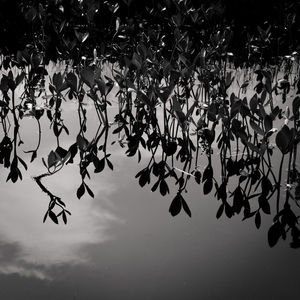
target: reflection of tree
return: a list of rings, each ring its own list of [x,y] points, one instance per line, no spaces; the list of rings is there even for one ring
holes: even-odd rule
[[[18,147],[23,143],[19,130],[23,117],[30,116],[36,120],[39,131],[36,148],[26,152],[31,154],[31,162],[37,158],[42,136],[40,119],[47,117],[56,140],[56,145],[43,162],[47,172],[34,178],[39,187],[50,199],[44,222],[48,216],[57,224],[60,216],[66,224],[68,212],[62,200],[47,189],[43,181],[75,161],[79,161],[79,173],[82,179],[76,193],[79,199],[86,193],[93,197],[93,193],[88,184],[92,168],[95,174],[102,172],[106,166],[113,170],[109,149],[111,136],[116,137],[113,142],[126,149],[126,156],[137,156],[140,163],[145,151],[151,153],[147,165],[135,175],[141,187],[151,184],[151,191],[158,191],[163,196],[173,192],[173,185],[177,188],[169,209],[173,217],[183,211],[191,216],[191,211],[184,196],[191,178],[198,184],[203,186],[204,195],[215,192],[215,196],[220,202],[217,218],[225,214],[228,218],[243,213],[243,219],[254,218],[255,225],[259,229],[263,214],[271,215],[273,198],[275,202],[274,222],[269,231],[269,245],[274,246],[281,236],[284,240],[288,232],[292,235],[292,247],[298,247],[300,234],[296,212],[298,208],[300,177],[296,162],[299,139],[299,115],[300,99],[297,95],[285,111],[273,100],[281,93],[283,105],[287,100],[287,96],[299,88],[299,58],[295,53],[279,61],[276,67],[264,67],[263,53],[270,42],[263,43],[263,36],[269,37],[270,31],[259,29],[260,39],[254,56],[252,39],[247,46],[249,57],[255,56],[260,67],[255,71],[244,69],[241,81],[233,70],[232,53],[228,51],[231,33],[229,28],[216,25],[217,31],[210,32],[209,43],[201,45],[200,50],[190,37],[188,17],[180,18],[174,15],[170,23],[164,18],[165,26],[172,28],[172,40],[166,49],[162,28],[152,24],[147,30],[132,34],[130,24],[116,25],[115,32],[105,54],[98,55],[95,48],[91,58],[83,56],[80,62],[82,47],[89,36],[88,32],[75,32],[78,44],[78,65],[71,67],[68,61],[63,73],[48,74],[43,44],[29,45],[23,50],[18,52],[15,58],[5,57],[2,66],[3,73],[0,84],[2,95],[0,103],[3,138],[0,144],[0,163],[9,169],[7,180],[14,182],[22,178],[20,164],[27,170],[27,165],[18,153]],[[62,105],[69,99],[76,100],[79,129],[73,144],[67,149],[63,148],[63,134],[69,134],[69,129],[65,126]],[[97,131],[92,138],[87,133],[88,114],[85,104],[87,99],[93,103],[93,110],[97,117]],[[118,113],[111,119],[111,99],[115,96],[118,103]],[[274,160],[278,153],[281,157],[278,171],[274,166]],[[282,177],[284,162],[288,169],[286,178]],[[282,118],[285,123],[279,130],[275,128]],[[274,137],[278,150],[273,147],[271,142]],[[285,197],[282,196],[282,185],[286,186]],[[21,97],[17,97],[17,88],[22,90]],[[284,77],[278,80],[280,72],[284,72]],[[237,83],[237,90],[230,92]]]

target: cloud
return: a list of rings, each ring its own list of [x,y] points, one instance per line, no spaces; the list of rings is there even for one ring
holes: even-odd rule
[[[2,182],[0,208],[1,213],[0,226],[0,273],[7,274],[15,273],[27,277],[31,276],[41,279],[47,279],[51,277],[47,271],[51,266],[85,264],[91,263],[89,257],[88,246],[100,244],[114,238],[108,231],[112,225],[122,221],[111,211],[110,196],[117,188],[117,183],[110,182],[109,173],[103,173],[100,178],[96,178],[88,183],[95,195],[94,200],[84,196],[80,201],[76,197],[76,189],[80,183],[80,175],[75,165],[68,165],[60,173],[48,178],[43,181],[52,191],[62,197],[72,214],[66,226],[61,222],[57,225],[48,220],[43,224],[42,219],[48,205],[48,196],[41,192],[35,182],[29,177],[16,184]],[[29,172],[35,175],[39,173],[37,169],[31,168]]]

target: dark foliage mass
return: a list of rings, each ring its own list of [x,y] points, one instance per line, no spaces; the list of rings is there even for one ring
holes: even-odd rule
[[[25,1],[9,0],[0,0],[0,47],[3,53],[14,53],[18,50],[22,50],[26,45],[36,43],[39,37],[43,38],[41,43],[36,45],[40,51],[46,51],[46,59],[69,58],[77,59],[78,52],[77,45],[83,33],[89,32],[89,42],[83,44],[81,51],[87,51],[100,46],[102,55],[107,51],[105,47],[111,40],[115,32],[115,26],[116,18],[120,18],[120,23],[127,26],[126,31],[132,35],[137,35],[153,27],[164,32],[167,49],[174,37],[174,33],[170,25],[171,19],[180,27],[187,29],[195,52],[207,42],[214,31],[223,30],[227,27],[230,33],[227,49],[235,53],[236,64],[256,62],[255,53],[249,58],[249,47],[254,46],[258,48],[260,59],[267,61],[288,53],[299,46],[300,5],[298,1],[289,0],[277,1],[266,0],[264,1],[256,0],[184,1],[162,0],[158,1],[119,0],[111,1],[86,0],[82,1],[74,0],[29,0]]]
[[[37,159],[41,141],[41,120],[47,120],[57,143],[43,161],[46,172],[34,178],[39,187],[50,199],[44,220],[50,219],[58,224],[61,219],[65,224],[70,214],[64,201],[45,186],[44,181],[75,161],[79,163],[80,184],[76,191],[76,197],[95,196],[88,183],[91,173],[101,173],[105,168],[114,169],[110,145],[116,144],[125,149],[127,157],[137,156],[138,162],[142,160],[144,151],[150,152],[150,159],[135,176],[141,188],[149,185],[163,196],[173,194],[169,209],[170,215],[175,216],[182,212],[191,217],[192,213],[185,197],[190,181],[200,186],[200,195],[213,193],[220,204],[215,216],[228,218],[242,214],[243,220],[252,219],[256,227],[260,228],[263,215],[272,215],[273,221],[268,232],[268,242],[272,248],[281,239],[290,238],[292,247],[300,247],[300,232],[298,224],[300,202],[300,176],[297,158],[300,135],[299,110],[300,106],[299,41],[299,3],[292,1],[192,1],[184,0],[142,1],[134,0],[112,1],[81,0],[1,1],[0,11],[0,46],[1,50],[0,111],[1,125],[0,162],[8,171],[7,181],[17,182],[28,165],[19,149],[23,142],[20,129],[24,117],[31,116],[36,121],[39,130],[36,147],[26,152],[31,162]],[[79,129],[72,144],[65,146],[63,136],[70,133],[64,119],[62,107],[70,99],[76,101]],[[91,138],[87,133],[88,112],[85,106],[87,99],[92,102],[99,123],[95,136]],[[65,62],[65,69],[51,75],[48,67],[51,60]],[[118,114],[111,116],[111,98],[118,99]],[[273,163],[279,158],[278,169]]]

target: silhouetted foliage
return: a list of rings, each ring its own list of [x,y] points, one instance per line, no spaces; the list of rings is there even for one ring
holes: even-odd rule
[[[289,234],[292,247],[299,247],[300,232],[298,225],[300,178],[297,163],[297,154],[300,137],[299,111],[300,107],[299,53],[299,4],[284,0],[254,11],[263,4],[257,1],[243,1],[258,22],[243,17],[243,12],[237,9],[241,3],[178,0],[152,1],[81,1],[40,1],[2,2],[17,10],[24,27],[18,28],[17,37],[25,29],[24,38],[17,42],[6,41],[2,47],[0,91],[0,115],[3,135],[0,145],[0,163],[8,170],[7,181],[18,182],[27,166],[19,150],[23,143],[20,128],[23,118],[30,116],[37,122],[38,130],[37,146],[27,152],[31,163],[38,157],[42,133],[40,122],[46,118],[57,142],[47,157],[42,159],[46,172],[34,178],[39,187],[50,199],[44,222],[49,217],[55,224],[62,220],[66,225],[69,212],[61,198],[53,194],[42,181],[78,160],[81,182],[74,194],[80,199],[86,194],[95,197],[88,183],[92,172],[101,173],[105,168],[114,169],[112,156],[108,148],[113,144],[119,144],[130,157],[136,156],[141,163],[145,151],[150,153],[150,160],[135,176],[141,188],[149,185],[163,196],[175,194],[168,210],[173,217],[183,210],[190,218],[192,214],[185,197],[191,177],[198,186],[201,194],[214,194],[220,205],[215,216],[231,218],[243,213],[243,220],[252,219],[256,227],[261,228],[263,214],[272,215],[274,222],[268,231],[268,240],[271,247]],[[71,146],[64,146],[63,136],[70,134],[63,116],[64,101],[76,101],[79,127]],[[91,138],[87,133],[88,112],[85,106],[87,99],[93,104],[98,121],[96,134]],[[56,73],[49,73],[49,60],[64,61],[64,69]],[[111,117],[110,107],[112,97],[117,99],[118,113]],[[279,154],[280,160],[278,169],[272,162]],[[12,33],[13,29],[4,24],[2,28]],[[285,162],[287,173],[282,171]],[[287,98],[293,97],[292,104]],[[271,14],[263,14],[270,9]]]

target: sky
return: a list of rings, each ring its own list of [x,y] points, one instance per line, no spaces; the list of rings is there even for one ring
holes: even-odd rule
[[[1,191],[0,212],[0,299],[12,300],[57,299],[95,300],[100,299],[188,299],[296,299],[300,291],[298,276],[300,268],[300,255],[298,250],[289,248],[288,243],[280,241],[278,245],[271,249],[267,243],[267,231],[272,223],[271,217],[263,217],[261,230],[256,230],[253,220],[241,221],[242,216],[237,216],[229,220],[223,217],[217,221],[215,217],[219,204],[212,194],[203,197],[202,186],[190,185],[188,193],[185,198],[192,210],[192,219],[183,213],[173,218],[168,211],[173,195],[164,197],[150,191],[150,187],[140,188],[134,175],[143,168],[143,164],[137,165],[137,158],[127,158],[122,149],[112,146],[113,172],[108,169],[99,174],[94,174],[89,184],[95,195],[94,199],[84,196],[80,201],[76,197],[76,188],[81,184],[77,164],[69,165],[57,174],[44,180],[45,184],[65,201],[72,214],[67,225],[57,225],[48,220],[43,225],[42,220],[48,204],[47,196],[41,192],[32,177],[45,171],[41,163],[41,157],[46,157],[55,143],[48,133],[47,123],[42,123],[45,138],[39,151],[39,157],[29,168],[23,180],[16,184],[6,183],[7,170],[0,169],[0,187]],[[34,145],[36,141],[36,125],[33,119],[24,118],[22,128],[25,145]],[[74,103],[69,102],[65,111],[65,122],[69,124],[72,131],[76,132],[73,116],[75,108]],[[65,136],[64,141],[66,147],[72,143],[72,139]],[[91,117],[90,124],[96,121]]]
[[[191,219],[182,213],[174,219],[167,213],[171,198],[163,198],[147,189],[139,188],[133,178],[136,171],[130,159],[125,159],[120,156],[114,172],[108,171],[100,175],[92,184],[96,192],[95,199],[84,198],[78,201],[74,194],[73,171],[67,171],[60,178],[64,178],[64,187],[57,189],[66,201],[72,213],[67,226],[54,224],[50,222],[42,223],[42,217],[47,201],[31,179],[26,179],[16,188],[8,185],[2,185],[2,199],[0,203],[0,299],[163,299],[294,299],[300,291],[297,277],[300,266],[299,251],[289,248],[288,243],[281,242],[277,247],[270,249],[267,244],[266,232],[271,220],[263,218],[263,227],[257,231],[253,222],[248,221],[242,222],[240,218],[215,220],[215,215],[218,203],[213,197],[204,197],[196,186],[191,188],[187,199],[193,214]],[[59,179],[55,180],[51,183],[59,186]]]

